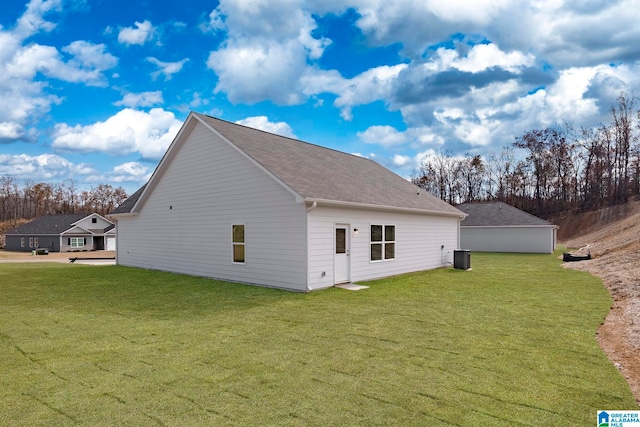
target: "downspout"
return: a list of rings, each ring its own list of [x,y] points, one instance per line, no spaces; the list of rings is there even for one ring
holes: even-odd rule
[[[118,234],[119,236],[118,229],[118,222],[116,218],[110,217],[110,219],[114,224],[116,246],[115,259],[115,264],[118,265],[118,257],[119,251],[117,250],[118,248]],[[105,235],[105,246],[107,237]]]
[[[306,210],[307,215],[306,218],[306,228],[307,228],[306,232],[307,236],[306,241],[306,252],[307,258],[306,277],[307,275],[306,284],[306,291],[309,292],[311,291],[309,284],[309,274],[308,267],[310,262],[309,255],[309,242],[310,238],[309,233],[309,213],[317,207],[317,203],[315,200]]]
[[[307,214],[308,214],[317,207],[317,202],[315,201],[313,202],[312,202],[311,206],[306,209]]]

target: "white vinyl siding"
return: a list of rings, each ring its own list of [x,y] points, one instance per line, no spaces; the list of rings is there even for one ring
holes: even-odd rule
[[[555,248],[555,231],[553,227],[541,226],[520,227],[515,226],[511,227],[461,227],[461,248],[473,251],[494,252],[533,253],[552,253]]]
[[[304,204],[296,201],[294,196],[238,151],[199,122],[176,152],[162,175],[156,180],[156,184],[138,215],[118,218],[118,264],[127,265],[297,290],[306,290],[306,241]],[[247,256],[244,264],[233,264],[230,246],[230,224],[245,224],[247,232]]]
[[[98,215],[94,214],[86,217],[81,220],[75,224],[75,226],[87,230],[104,229],[111,225],[112,223],[106,220]],[[97,222],[93,222],[94,219]]]
[[[308,225],[309,245],[309,286],[312,290],[333,286],[334,227],[336,223],[350,223],[350,243],[351,282],[356,282],[410,272],[431,269],[446,266],[453,262],[453,250],[458,248],[459,218],[453,217],[427,215],[335,207],[326,207],[320,205],[309,213]],[[393,262],[370,262],[371,224],[395,225],[395,258]],[[358,229],[357,235],[353,229]]]

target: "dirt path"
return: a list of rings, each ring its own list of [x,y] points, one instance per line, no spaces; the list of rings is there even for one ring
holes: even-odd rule
[[[640,406],[640,202],[634,202],[629,215],[624,219],[609,223],[588,234],[566,241],[565,246],[572,248],[582,248],[582,254],[590,251],[594,259],[587,261],[563,264],[565,267],[589,272],[594,275],[601,278],[612,296],[613,302],[612,308],[598,332],[598,342],[609,358],[628,381],[638,403]]]
[[[30,252],[17,252],[2,250],[0,250],[0,263],[5,262],[9,262],[13,263],[18,262],[51,262],[68,263],[70,262],[69,258],[77,257],[84,258],[106,258],[115,257],[115,251],[90,251],[68,252],[53,252],[46,255],[39,255],[35,256]]]

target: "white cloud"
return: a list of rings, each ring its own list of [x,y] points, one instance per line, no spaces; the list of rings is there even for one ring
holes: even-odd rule
[[[107,52],[105,44],[94,44],[84,41],[76,41],[61,49],[73,57],[67,62],[55,61],[51,68],[43,70],[47,75],[64,81],[76,83],[84,83],[95,86],[104,86],[106,82],[103,72],[116,66],[118,61],[116,57]]]
[[[472,147],[481,146],[488,146],[492,143],[491,136],[490,124],[486,121],[476,122],[465,120],[455,127],[454,135],[459,139]]]
[[[156,30],[149,20],[146,20],[142,22],[134,22],[135,27],[126,27],[121,29],[118,34],[118,41],[123,44],[130,45],[142,45],[153,39]]]
[[[452,63],[453,67],[462,71],[467,71],[472,73],[476,73],[494,67],[498,67],[516,73],[520,71],[522,67],[532,66],[534,63],[534,58],[532,54],[525,55],[517,51],[506,53],[502,51],[494,44],[481,44],[472,47],[468,54],[464,57],[457,60]]]
[[[133,108],[144,107],[149,107],[160,104],[164,103],[162,92],[160,91],[146,91],[148,92],[133,93],[129,93],[125,94],[122,100],[114,103],[117,106],[121,106]]]
[[[391,126],[385,126],[371,126],[366,131],[357,133],[357,136],[366,143],[374,144],[378,144],[385,147],[404,144],[408,141],[407,135]]]
[[[395,154],[393,158],[393,163],[395,166],[402,167],[407,165],[412,161],[411,157],[403,155],[401,155]]]
[[[15,28],[6,30],[0,26],[0,105],[0,122],[2,126],[0,140],[7,142],[19,140],[34,141],[37,137],[37,132],[30,126],[50,111],[51,105],[59,104],[63,98],[46,92],[49,86],[46,78],[53,78],[61,81],[98,86],[107,84],[103,72],[117,65],[117,58],[107,52],[105,46],[80,40],[72,42],[60,51],[55,47],[42,45],[34,42],[27,43],[25,39],[43,31],[51,31],[56,25],[46,20],[44,15],[60,9],[60,1],[52,0],[32,0],[27,6],[25,13],[17,20]]]
[[[276,134],[292,138],[296,138],[292,130],[289,125],[285,122],[270,122],[266,116],[255,116],[253,117],[249,117],[235,122],[239,124],[257,129]]]
[[[140,184],[145,183],[151,178],[152,170],[147,166],[138,162],[127,162],[120,165],[115,166],[112,171],[108,172],[104,178],[98,181],[105,181],[117,183],[138,183]]]
[[[208,28],[215,31],[226,29],[227,38],[220,49],[211,52],[206,65],[218,75],[218,82],[215,89],[216,93],[224,92],[232,103],[255,103],[268,100],[281,105],[294,105],[305,101],[304,86],[300,84],[301,78],[307,74],[308,61],[320,58],[331,41],[325,38],[314,38],[313,33],[317,26],[309,11],[304,6],[302,0],[244,1],[233,1],[223,0],[211,14]]]
[[[165,81],[171,80],[173,75],[181,71],[185,63],[189,61],[189,58],[185,58],[179,61],[175,62],[164,62],[157,59],[153,57],[147,57],[145,60],[157,66],[158,70],[151,73],[152,77],[155,81],[161,74],[164,75]]]
[[[61,10],[61,0],[31,0],[27,5],[27,9],[23,15],[18,19],[14,34],[23,40],[41,31],[51,31],[55,28],[56,24],[44,19],[44,15],[52,11],[57,11]]]
[[[427,9],[440,20],[456,23],[463,23],[467,22],[485,25],[489,24],[510,2],[509,0],[459,0],[455,2],[444,2],[437,0],[426,0]]]
[[[82,153],[95,152],[102,152],[114,155],[123,155],[138,152],[143,158],[152,159],[157,159],[161,158],[177,133],[182,123],[175,118],[174,114],[159,108],[154,108],[147,112],[126,108],[104,121],[85,126],[70,126],[64,123],[56,125],[53,137],[52,147],[56,150],[67,152],[78,152]]]
[[[273,42],[258,44],[236,45],[217,51],[211,52],[206,65],[217,73],[219,80],[214,93],[224,92],[232,103],[257,103],[268,99],[279,105],[294,105],[303,102],[300,92],[298,81],[306,67],[305,57],[302,46],[298,42],[290,41],[286,44]]]
[[[404,131],[400,131],[391,126],[383,125],[385,126],[371,126],[366,131],[357,133],[357,136],[363,141],[370,144],[376,144],[386,148],[398,146],[409,146],[414,148],[429,145],[438,146],[443,145],[445,141],[430,128],[425,126],[412,127]]]
[[[13,155],[0,155],[0,175],[9,175],[18,180],[27,179],[37,181],[45,181],[59,179],[64,179],[70,176],[77,175],[85,175],[96,171],[86,164],[75,164],[62,157],[52,154],[45,154],[34,156],[25,154]]]
[[[25,131],[24,127],[18,123],[14,122],[0,122],[0,143],[4,140],[9,140],[7,141],[15,140],[19,139],[23,134],[24,136]]]
[[[342,117],[348,120],[352,119],[351,110],[351,106],[366,104],[382,99],[389,99],[394,88],[394,84],[400,74],[407,66],[405,63],[392,66],[381,66],[370,69],[349,80],[339,94],[339,97],[335,100],[334,105],[342,108]]]

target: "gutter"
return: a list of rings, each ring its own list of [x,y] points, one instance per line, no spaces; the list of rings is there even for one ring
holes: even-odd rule
[[[317,201],[313,201],[310,206],[306,209],[306,213],[308,214],[317,207]]]
[[[369,209],[375,209],[402,212],[417,213],[460,218],[465,218],[469,215],[461,211],[459,213],[438,211],[416,208],[399,207],[364,203],[360,203],[312,198],[305,198],[304,202],[311,202],[314,209],[317,205],[317,203],[336,206]],[[452,208],[457,210],[457,208],[452,207]]]

